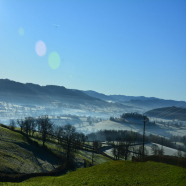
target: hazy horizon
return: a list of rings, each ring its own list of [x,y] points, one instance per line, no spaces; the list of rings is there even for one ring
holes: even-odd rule
[[[74,90],[87,91],[92,91],[102,94],[109,96],[112,95],[127,96],[140,97],[155,98],[168,100],[172,100],[173,99],[168,99],[156,97],[150,97],[142,95],[138,95],[136,96],[132,95],[118,94],[104,94],[104,93],[93,90],[84,90],[76,89]],[[41,86],[49,86],[54,84],[47,84],[43,85],[36,83],[29,82],[23,83],[24,82],[15,81],[15,82],[26,84],[29,83]],[[14,80],[9,79],[7,78],[2,79],[5,80],[7,79],[11,81],[14,81]],[[174,100],[177,101],[184,101],[185,103],[186,100]],[[53,85],[56,86],[60,86],[65,87],[62,85]],[[64,87],[67,89],[71,89],[72,88]]]

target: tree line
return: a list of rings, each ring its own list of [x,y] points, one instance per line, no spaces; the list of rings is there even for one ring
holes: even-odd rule
[[[45,142],[52,139],[57,141],[57,142],[65,151],[67,163],[67,168],[68,166],[68,162],[72,161],[74,158],[74,152],[78,149],[83,147],[85,142],[89,138],[82,133],[77,132],[75,127],[69,124],[68,124],[64,126],[60,126],[54,125],[54,123],[49,119],[47,115],[45,115],[38,118],[28,117],[24,119],[17,119],[17,124],[14,120],[10,120],[10,125],[9,125],[12,130],[14,130],[17,125],[20,127],[21,131],[25,133],[29,136],[34,136],[34,133],[38,132],[40,134],[43,146],[45,146]]]
[[[118,117],[110,117],[111,122],[112,121],[121,122],[125,122],[125,119],[127,119],[131,118],[135,120],[143,120],[144,118],[143,119],[144,116],[135,112],[136,113],[122,113],[124,114],[120,115],[119,119]],[[150,118],[146,117],[146,121],[149,121],[149,119]]]
[[[94,141],[94,140],[105,141],[117,141],[120,139],[123,141],[128,141],[130,138],[130,143],[134,143],[132,144],[138,143],[142,143],[143,141],[143,135],[137,132],[124,130],[99,130],[101,131],[93,132],[87,135],[88,139]],[[162,142],[164,146],[176,149],[180,148],[183,152],[184,151],[186,150],[185,147],[179,146],[175,143],[173,143],[175,139],[179,139],[183,141],[181,142],[185,142],[186,137],[176,137],[166,138],[159,136],[151,134],[147,136],[145,136],[145,143],[150,143],[148,142],[156,143],[162,145]]]

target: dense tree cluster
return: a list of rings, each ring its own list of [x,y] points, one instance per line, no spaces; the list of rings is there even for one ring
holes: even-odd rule
[[[126,119],[131,118],[137,120],[143,120],[144,118],[144,116],[135,112],[136,113],[125,113],[121,115],[121,118]],[[149,119],[150,118],[146,117],[146,121],[149,121]]]
[[[140,134],[132,131],[122,130],[101,130],[99,131],[94,133],[94,132],[87,135],[89,140],[94,141],[94,140],[105,141],[116,141],[117,139],[128,140],[130,137],[131,141],[143,141],[143,136]]]
[[[129,119],[140,120],[140,121],[144,119],[144,116],[135,112],[136,113],[125,113],[120,116],[120,118],[114,117],[110,117],[111,122],[112,121],[121,122],[125,122],[125,119]],[[146,117],[146,121],[149,121],[149,119],[150,118]]]

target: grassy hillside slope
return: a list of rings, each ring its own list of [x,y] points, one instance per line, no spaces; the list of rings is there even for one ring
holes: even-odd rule
[[[91,163],[92,159],[92,153],[84,150],[77,150],[75,154],[74,152],[75,158],[75,164],[77,168],[81,168],[85,166],[83,164],[84,160],[87,160],[87,162]],[[46,141],[45,146],[48,148],[52,150],[52,152],[57,154],[60,155],[64,154],[64,150],[63,149],[58,143],[47,142]],[[109,159],[109,158],[97,153],[95,153],[94,156],[94,161],[93,165],[95,165],[107,162],[107,161],[111,161],[111,159]],[[42,141],[40,139],[36,139],[31,137],[32,140],[37,142],[41,145],[42,145]]]
[[[15,131],[11,131],[11,130],[3,127],[3,124],[0,128],[0,172],[5,173],[26,173],[47,172],[53,170],[58,167],[58,160],[52,154],[48,153],[41,148],[28,143],[26,138],[21,134]],[[91,153],[83,150],[78,150],[75,154],[75,164],[77,168],[84,167],[84,158],[87,162],[87,167],[92,160]],[[50,140],[45,143],[45,146],[49,149],[55,154],[60,156],[64,155],[64,151],[62,147],[54,140]],[[105,162],[110,161],[110,159],[100,154],[95,153],[94,160],[94,165],[100,164]],[[42,147],[42,140],[37,138],[30,137],[32,140],[37,142]],[[39,136],[41,137],[40,133],[35,132],[33,137]],[[16,128],[17,131],[20,131],[20,128]]]
[[[30,179],[20,183],[16,183],[16,185],[24,186],[28,185],[32,186],[33,185],[64,185],[68,186],[75,185],[134,185],[155,185],[159,186],[163,185],[172,185],[181,186],[186,185],[186,169],[174,166],[161,163],[151,162],[141,162],[135,163],[128,161],[129,162],[123,161],[111,161],[106,163],[99,165],[75,171],[62,176],[54,177],[39,177]],[[4,185],[14,185],[14,183],[4,183]]]
[[[50,171],[58,167],[58,160],[56,160],[56,158],[49,154],[43,151],[39,148],[28,143],[25,137],[21,134],[2,127],[0,125],[0,172],[13,173],[28,173],[41,172],[45,172]]]

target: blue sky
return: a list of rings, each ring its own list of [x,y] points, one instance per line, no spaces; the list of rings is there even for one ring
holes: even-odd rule
[[[53,84],[81,90],[94,90],[101,93],[139,96],[155,97],[167,99],[182,100],[186,101],[186,0],[176,0],[87,0],[36,0],[0,0],[0,79],[5,78],[25,83],[28,82],[43,85]],[[36,43],[42,41],[46,47],[46,51],[40,57],[36,51]],[[58,63],[55,67],[49,64],[49,58],[54,64],[58,59]],[[60,25],[56,28],[55,24]],[[58,58],[54,57],[56,54]]]

